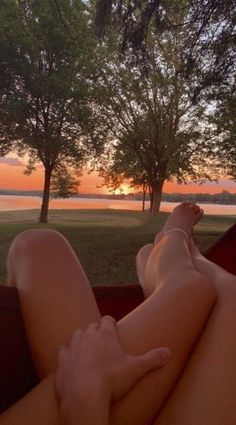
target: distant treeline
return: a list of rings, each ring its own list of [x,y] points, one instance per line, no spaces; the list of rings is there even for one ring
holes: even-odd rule
[[[0,195],[13,196],[35,196],[42,197],[43,192],[42,191],[26,190],[2,189],[0,189]]]
[[[194,202],[202,203],[225,204],[236,204],[236,193],[231,193],[225,190],[217,194],[201,193],[191,193],[187,194],[177,193],[169,193],[171,194],[163,193],[162,196],[162,201],[171,202],[180,202],[188,200]],[[73,198],[108,199],[131,200],[138,200],[142,201],[143,197],[142,191],[137,193],[121,194],[83,194],[77,193],[73,195]],[[42,191],[8,190],[0,189],[0,195],[19,196],[35,196],[42,197],[43,193]],[[149,200],[149,196],[147,194],[146,198],[147,202]]]
[[[180,202],[188,200],[194,202],[202,203],[225,204],[236,204],[236,193],[231,193],[229,192],[224,190],[224,191],[215,194],[203,193],[188,193],[190,194],[174,193],[169,194],[163,193],[162,196],[162,201],[173,202]],[[141,201],[142,195],[140,192],[138,197]]]
[[[191,193],[187,194],[177,193],[162,193],[162,201],[171,202],[182,202],[188,200],[194,202],[202,203],[225,204],[236,204],[236,193],[231,193],[225,190],[221,192],[216,194],[202,193]],[[106,195],[106,197],[116,199],[138,200],[142,201],[143,197],[142,191],[137,193],[130,193],[126,195],[125,194],[113,195]],[[149,196],[147,195],[145,200],[149,200]]]

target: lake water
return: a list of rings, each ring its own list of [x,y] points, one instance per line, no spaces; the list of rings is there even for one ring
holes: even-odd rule
[[[106,209],[137,210],[141,210],[142,205],[141,201],[105,199],[75,198],[55,200],[50,201],[50,209]],[[0,211],[24,210],[31,209],[39,209],[41,206],[41,197],[25,196],[0,195]],[[236,215],[236,205],[227,205],[205,204],[199,204],[204,210],[206,214],[221,215]],[[171,212],[178,203],[166,202],[162,202],[161,207],[161,211]],[[146,208],[148,208],[149,204],[147,201]]]

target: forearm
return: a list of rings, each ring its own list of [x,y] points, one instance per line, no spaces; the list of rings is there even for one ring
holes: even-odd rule
[[[83,395],[77,396],[74,401],[72,396],[65,400],[61,401],[60,410],[60,416],[62,425],[109,425],[109,399],[102,393],[93,393],[92,389],[87,395]]]
[[[25,425],[32,425],[33,422],[36,425],[94,425],[109,425],[109,401],[103,392],[92,395],[92,390],[85,400],[82,396],[79,401],[75,404],[72,399],[69,401],[64,403],[64,406],[58,409],[58,404],[55,393],[54,386],[54,378],[52,374],[49,377],[45,379],[36,387],[24,397],[0,415],[0,425],[18,425],[23,423]]]
[[[43,425],[59,425],[58,405],[55,394],[54,385],[54,379],[53,375],[50,375],[24,397],[0,415],[0,425],[18,425],[22,424],[27,425]]]

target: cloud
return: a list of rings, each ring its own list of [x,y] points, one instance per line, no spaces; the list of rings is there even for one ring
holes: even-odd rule
[[[5,164],[11,166],[23,166],[24,164],[17,158],[0,158],[0,164]]]

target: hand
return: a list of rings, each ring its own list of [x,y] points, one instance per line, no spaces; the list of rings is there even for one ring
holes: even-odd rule
[[[139,380],[152,370],[162,367],[168,362],[170,356],[170,352],[168,348],[157,348],[139,356],[134,356],[126,353],[121,346],[118,337],[115,320],[109,316],[104,316],[99,324],[91,324],[85,331],[79,330],[75,332],[68,348],[62,347],[59,353],[58,360],[58,365],[56,373],[56,391],[60,398],[73,398],[80,397],[89,398],[96,393],[104,397],[108,398],[109,402],[122,398],[132,387]]]

